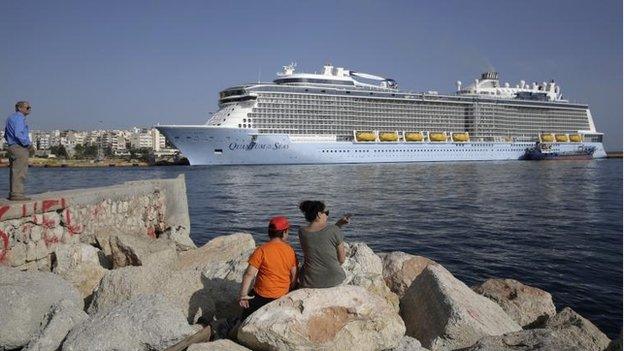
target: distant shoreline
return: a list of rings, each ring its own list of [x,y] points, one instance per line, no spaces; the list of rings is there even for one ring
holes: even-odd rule
[[[101,161],[87,160],[69,160],[47,159],[29,158],[29,167],[34,168],[95,168],[118,167],[144,167],[159,166],[178,165],[170,162],[158,162],[153,164],[143,161],[131,161],[133,162],[113,159]],[[2,159],[0,162],[0,168],[6,168],[10,165],[7,159]]]

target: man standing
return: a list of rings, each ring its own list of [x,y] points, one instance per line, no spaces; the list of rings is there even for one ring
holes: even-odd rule
[[[28,167],[29,149],[31,145],[29,134],[29,129],[26,123],[25,117],[30,114],[31,108],[30,104],[26,101],[18,101],[15,106],[15,113],[9,116],[6,121],[5,132],[5,139],[8,146],[10,165],[10,187],[9,200],[16,201],[21,201],[30,200],[30,198],[24,196],[24,180],[25,182]]]

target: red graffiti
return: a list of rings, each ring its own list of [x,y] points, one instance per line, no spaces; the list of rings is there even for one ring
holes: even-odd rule
[[[56,223],[55,222],[53,219],[50,219],[45,216],[45,213],[43,216],[42,224],[46,229],[50,229],[54,227]]]
[[[22,240],[26,241],[27,240],[28,240],[30,236],[30,232],[32,231],[33,225],[31,224],[26,223],[21,229],[22,234]]]
[[[76,225],[72,224],[72,220],[71,213],[69,209],[65,209],[65,216],[64,221],[71,237],[75,234],[79,234],[81,233],[83,228],[81,224]]]
[[[156,238],[156,231],[154,227],[150,227],[148,228],[147,229],[147,234],[149,237]]]
[[[2,219],[2,218],[6,212],[10,209],[10,206],[6,205],[1,207],[0,208],[0,219]]]
[[[64,203],[64,199],[54,199],[50,200],[43,200],[42,203],[42,212],[48,212],[49,209],[60,204],[62,206]]]
[[[31,221],[36,225],[40,225],[42,223],[40,223],[38,218],[39,218],[38,216],[33,214],[31,217]]]
[[[47,230],[45,231],[43,236],[46,247],[48,247],[53,244],[58,244],[59,242],[59,238],[55,236],[49,236]]]
[[[26,208],[26,204],[23,204],[22,207],[22,217],[26,217],[26,212],[27,214]]]
[[[1,250],[0,248],[0,262],[3,262],[5,259],[7,251],[8,253],[9,247],[9,239],[7,235],[4,231],[0,230],[0,239],[2,240],[3,246]]]

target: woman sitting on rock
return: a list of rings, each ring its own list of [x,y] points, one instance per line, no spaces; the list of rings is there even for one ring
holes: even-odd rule
[[[300,278],[300,288],[326,288],[340,285],[345,279],[345,273],[340,265],[345,262],[346,254],[340,227],[348,223],[351,215],[345,215],[335,225],[327,223],[329,212],[322,201],[303,201],[299,206],[309,224],[308,226],[300,228],[298,234],[304,258],[304,262]]]
[[[248,261],[248,266],[244,274],[238,300],[241,307],[245,309],[242,316],[243,320],[264,305],[288,293],[294,286],[297,279],[297,260],[293,248],[287,243],[290,224],[285,216],[271,218],[268,229],[270,241],[260,246],[253,252]],[[253,290],[255,296],[248,296],[253,278],[256,278]]]

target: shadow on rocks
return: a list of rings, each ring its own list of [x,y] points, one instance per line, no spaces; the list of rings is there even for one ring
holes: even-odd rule
[[[219,278],[207,278],[202,273],[201,278],[202,288],[194,293],[189,300],[188,313],[188,317],[189,321],[197,320],[199,324],[207,325],[215,321],[226,319],[232,321],[240,318],[242,311],[237,301],[238,292],[240,288],[240,282]]]

